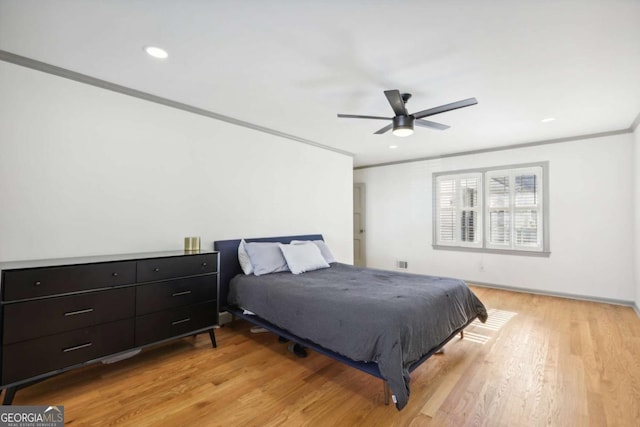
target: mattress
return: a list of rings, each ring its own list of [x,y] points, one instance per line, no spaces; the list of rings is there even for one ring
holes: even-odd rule
[[[409,397],[409,366],[443,342],[455,332],[476,317],[483,321],[487,318],[486,308],[462,280],[357,267],[333,262],[330,268],[294,275],[288,272],[275,273],[263,276],[239,275],[232,279],[228,296],[229,304],[248,310],[299,337],[313,341],[319,345],[356,361],[377,362],[382,377],[388,382],[398,409],[405,406]]]

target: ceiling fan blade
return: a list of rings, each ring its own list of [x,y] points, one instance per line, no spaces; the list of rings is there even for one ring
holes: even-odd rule
[[[424,127],[441,130],[445,130],[449,128],[450,128],[450,126],[430,121],[426,120],[414,120],[414,124],[419,126]]]
[[[388,90],[384,92],[396,116],[401,115],[405,116],[409,114],[406,109],[405,104],[399,91],[397,90]]]
[[[349,118],[370,119],[377,119],[386,120],[390,120],[393,119],[389,117],[371,116],[359,115],[341,114],[337,114],[338,119],[339,118]]]
[[[390,124],[386,126],[375,132],[374,134],[381,134],[385,133],[390,130],[393,126],[393,124]]]
[[[442,105],[441,106],[425,110],[412,114],[416,120],[425,117],[453,110],[470,106],[474,105],[478,103],[474,97],[467,99],[448,104]]]

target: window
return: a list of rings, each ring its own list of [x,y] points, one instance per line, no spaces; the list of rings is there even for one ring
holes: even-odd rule
[[[516,251],[548,253],[548,234],[545,228],[545,196],[544,185],[547,163],[508,168],[496,168],[455,173],[434,174],[434,248],[471,248],[496,251]]]

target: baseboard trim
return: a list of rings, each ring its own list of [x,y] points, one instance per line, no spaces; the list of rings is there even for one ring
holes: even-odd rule
[[[636,303],[632,303],[634,304],[632,306],[638,317],[640,318],[640,309]]]
[[[593,302],[617,305],[626,306],[633,308],[640,318],[640,311],[634,301],[599,297],[585,295],[557,292],[545,291],[529,288],[522,288],[477,281],[473,280],[465,280],[468,284],[475,286],[498,289],[516,292],[526,293],[549,296],[571,299],[589,301]]]
[[[219,313],[219,324],[222,325],[229,323],[232,321],[232,316],[229,312],[225,311]]]

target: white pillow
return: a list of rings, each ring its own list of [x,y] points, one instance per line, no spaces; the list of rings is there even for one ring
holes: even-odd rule
[[[313,242],[320,250],[322,255],[328,264],[337,262],[327,245],[323,240],[314,240],[310,242]],[[301,244],[306,243],[311,241],[292,240],[290,244]]]
[[[280,244],[279,246],[290,270],[294,274],[298,274],[309,271],[330,267],[322,255],[318,246],[310,242],[299,244],[292,244],[288,245]]]
[[[279,243],[275,242],[245,242],[244,247],[253,267],[253,275],[260,276],[266,274],[285,271],[289,271],[286,261],[279,247]]]
[[[250,259],[246,251],[245,246],[246,243],[244,239],[242,239],[238,247],[238,260],[241,267],[245,275],[249,275],[253,273],[253,267],[251,263]]]

